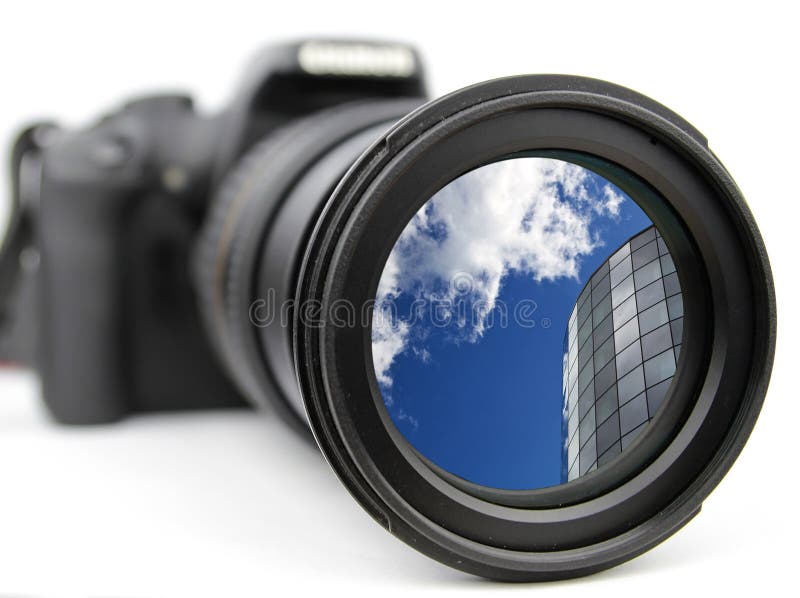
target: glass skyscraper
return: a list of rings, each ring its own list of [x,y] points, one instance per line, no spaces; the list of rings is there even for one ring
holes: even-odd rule
[[[673,262],[665,243],[654,226],[639,233],[623,245],[595,271],[581,292],[571,314],[564,340],[563,371],[562,482],[570,481],[607,463],[628,446],[646,427],[666,395],[675,372],[681,344],[683,319],[682,294]]]

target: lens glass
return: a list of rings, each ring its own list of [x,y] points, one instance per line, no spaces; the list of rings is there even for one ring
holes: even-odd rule
[[[487,164],[453,180],[427,201],[405,227],[390,254],[380,277],[372,323],[372,354],[376,381],[392,423],[418,454],[435,467],[476,485],[506,490],[530,490],[565,484],[611,463],[644,432],[669,393],[680,352],[683,317],[682,295],[676,270],[664,239],[646,213],[647,199],[628,196],[620,169],[591,156],[562,152],[538,152]]]

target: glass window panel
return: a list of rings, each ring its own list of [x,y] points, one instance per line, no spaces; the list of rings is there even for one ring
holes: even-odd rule
[[[576,331],[577,323],[577,304],[573,309],[570,315],[569,322],[568,326],[570,331]]]
[[[592,407],[587,415],[583,418],[579,424],[579,430],[580,446],[583,447],[589,439],[593,437],[596,427],[594,413],[594,407]]]
[[[572,412],[568,418],[568,437],[571,441],[577,430],[579,421],[580,421],[577,410]]]
[[[567,450],[568,454],[568,461],[570,469],[572,468],[578,456],[579,448],[578,443],[578,439],[577,435],[572,438],[570,442]]]
[[[678,294],[671,297],[667,300],[669,315],[670,319],[673,320],[684,316],[683,308],[682,295]]]
[[[637,304],[635,295],[632,295],[613,311],[615,331],[617,329],[630,320],[637,312]]]
[[[621,449],[620,442],[615,442],[599,457],[597,462],[598,468],[603,466],[612,460],[621,453]]]
[[[608,296],[611,288],[610,283],[610,277],[606,275],[593,290],[592,295],[592,305],[597,306],[604,298]]]
[[[665,255],[660,258],[661,263],[661,267],[664,275],[671,273],[676,271],[673,261],[670,255]]]
[[[577,459],[571,468],[568,474],[568,481],[571,481],[578,478],[579,476],[579,464]]]
[[[610,268],[608,262],[604,262],[597,270],[592,277],[592,287],[595,288],[598,284],[604,277],[604,276],[608,274]]]
[[[673,378],[669,378],[646,390],[649,414],[650,418],[654,417],[658,409],[662,403],[668,392]]]
[[[651,227],[630,241],[630,250],[633,251],[655,239],[656,238],[655,227]]]
[[[612,386],[609,390],[598,399],[595,406],[596,412],[596,420],[601,423],[605,421],[611,414],[615,413],[618,409],[617,393],[616,386]]]
[[[657,241],[660,255],[664,255],[669,253],[668,249],[664,240],[662,240],[664,239],[659,237]]]
[[[634,272],[634,277],[636,289],[642,289],[649,284],[653,282],[661,277],[661,268],[659,260],[654,260]]]
[[[622,437],[621,442],[621,447],[623,451],[646,429],[647,423],[641,425],[632,431]]]
[[[587,387],[592,381],[594,373],[593,368],[591,364],[587,364],[587,366],[580,370],[578,381],[578,390],[581,395]]]
[[[636,292],[636,298],[638,309],[641,311],[650,307],[661,300],[665,298],[664,288],[662,280],[659,279]]]
[[[654,330],[660,326],[667,323],[669,319],[667,309],[666,302],[662,301],[644,311],[640,312],[638,317],[640,329],[642,334],[645,334]]]
[[[612,288],[616,286],[632,272],[632,263],[630,257],[626,257],[617,265],[611,269],[610,276],[610,283]]]
[[[594,346],[599,346],[613,333],[613,323],[612,316],[610,315],[594,328],[593,340]]]
[[[641,337],[642,354],[644,359],[648,359],[664,351],[672,346],[672,339],[670,325],[666,324]]]
[[[568,357],[569,368],[574,368],[577,364],[576,360],[578,355],[577,342],[570,344],[569,352]]]
[[[615,413],[597,428],[597,451],[601,454],[607,450],[611,445],[620,440],[620,433],[619,422],[617,413]]]
[[[577,383],[571,389],[569,395],[569,405],[570,419],[577,408],[578,400]]]
[[[676,363],[678,362],[680,355],[681,345],[677,345],[674,347]]]
[[[598,303],[593,312],[593,321],[596,325],[603,321],[607,315],[611,313],[611,294],[607,293]]]
[[[594,352],[594,364],[596,373],[614,358],[615,353],[614,340],[613,338],[609,338]]]
[[[621,262],[624,258],[630,254],[630,244],[626,243],[614,254],[610,257],[608,261],[611,268],[612,268]]]
[[[634,285],[633,276],[631,275],[621,282],[620,284],[613,288],[611,293],[612,297],[612,305],[615,307],[621,304],[626,299],[632,295],[634,291]]]
[[[581,475],[588,473],[595,464],[596,460],[596,445],[593,437],[587,444],[583,446],[580,452],[580,471]]]
[[[592,305],[590,301],[586,301],[578,308],[578,324],[580,328],[587,320],[591,313]]]
[[[659,256],[658,250],[658,246],[655,240],[654,240],[631,253],[631,257],[633,269],[637,269],[653,260]]]
[[[595,397],[594,392],[593,385],[590,384],[587,388],[581,395],[579,401],[579,420],[583,420],[591,408],[594,404]]]
[[[675,362],[673,350],[670,349],[650,359],[644,363],[645,375],[646,383],[648,387],[652,386],[672,376],[675,371]]]
[[[590,336],[582,346],[578,353],[578,366],[581,371],[587,364],[592,363],[593,344]]]
[[[575,386],[577,381],[578,371],[579,371],[577,367],[571,367],[570,371],[569,372],[569,380],[568,387],[571,389]]]
[[[663,282],[665,289],[665,293],[668,297],[681,292],[681,290],[677,274],[678,273],[674,272],[664,276]]]
[[[635,317],[630,320],[618,330],[615,332],[615,341],[616,349],[618,352],[624,349],[640,336],[638,320]]]
[[[628,401],[645,390],[643,370],[643,366],[639,366],[618,380],[617,387],[618,397],[620,405],[624,405]]]
[[[642,393],[621,407],[619,413],[621,434],[624,435],[633,430],[640,425],[648,420],[648,413],[646,397],[644,393]]]
[[[591,334],[592,330],[592,324],[591,320],[588,320],[579,328],[578,333],[578,346],[581,347]]]
[[[639,340],[638,339],[616,356],[616,360],[617,376],[623,376],[629,372],[635,367],[642,363],[642,354]]]
[[[585,286],[580,295],[577,302],[578,309],[579,313],[581,308],[586,301],[590,299],[591,289],[591,285]]]
[[[601,395],[616,382],[616,371],[614,362],[612,359],[605,367],[600,370],[595,378],[594,390],[597,396]]]
[[[677,344],[681,344],[682,340],[683,324],[683,318],[678,318],[680,319],[675,320],[670,323],[672,334],[673,343],[677,345]]]

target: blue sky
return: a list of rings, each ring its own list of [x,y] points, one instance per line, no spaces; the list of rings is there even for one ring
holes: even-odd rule
[[[459,476],[482,485],[510,489],[529,489],[559,484],[561,472],[561,381],[563,340],[569,314],[586,279],[624,241],[651,223],[635,202],[603,178],[579,166],[553,159],[524,157],[487,165],[461,176],[437,193],[418,213],[403,232],[387,262],[380,283],[372,337],[374,365],[387,410],[395,424],[412,445],[434,463]]]

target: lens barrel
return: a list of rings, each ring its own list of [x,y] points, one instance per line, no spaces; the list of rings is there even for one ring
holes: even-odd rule
[[[299,266],[307,239],[333,188],[361,153],[395,122],[418,105],[418,100],[377,100],[349,104],[319,112],[284,127],[254,147],[224,179],[213,201],[198,247],[196,263],[196,277],[202,315],[211,339],[224,366],[243,394],[255,405],[271,405],[290,425],[309,437],[305,411],[296,383],[291,346],[290,315]]]

